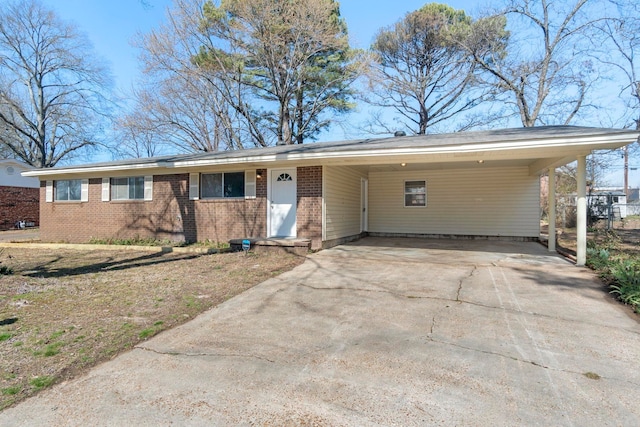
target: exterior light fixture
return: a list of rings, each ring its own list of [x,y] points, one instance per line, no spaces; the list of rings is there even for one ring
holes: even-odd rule
[[[401,166],[404,167],[406,166],[406,163],[402,162],[404,163],[401,163]]]
[[[484,160],[478,160],[477,163],[482,164],[484,163]]]
[[[262,175],[259,171],[256,175],[257,180],[258,179],[262,178]]]

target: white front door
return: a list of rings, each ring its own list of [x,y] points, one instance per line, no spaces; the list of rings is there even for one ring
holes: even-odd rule
[[[296,205],[297,201],[296,182],[296,168],[290,169],[270,170],[270,182],[269,233],[269,237],[296,237]]]

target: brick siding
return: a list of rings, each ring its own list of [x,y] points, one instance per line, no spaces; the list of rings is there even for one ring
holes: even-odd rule
[[[21,221],[27,221],[35,223],[35,225],[39,225],[39,192],[38,188],[0,186],[0,230],[7,230],[15,227],[16,222]]]
[[[223,242],[233,238],[264,236],[266,232],[266,183],[264,178],[258,179],[256,187],[257,198],[253,199],[189,200],[188,193],[188,174],[153,176],[153,201],[101,201],[102,182],[101,178],[89,179],[89,202],[45,202],[45,183],[41,183],[40,194],[41,221],[40,232],[42,241],[59,242],[87,242],[94,238],[100,239],[111,238],[155,238],[189,242],[209,240],[219,242]],[[263,177],[267,174],[262,170]]]
[[[297,222],[297,237],[312,239],[312,249],[320,249],[322,245],[322,166],[312,166],[310,167],[297,167],[297,210],[296,214]]]
[[[153,201],[119,201],[101,202],[102,178],[89,179],[89,202],[45,202],[45,182],[40,183],[40,206],[41,216],[40,233],[42,241],[59,242],[87,242],[94,238],[153,238],[192,242],[208,240],[222,242],[232,239],[252,237],[265,237],[267,233],[266,213],[267,205],[267,172],[264,168],[255,171],[262,177],[256,179],[256,199],[232,199],[188,200],[188,174],[156,175],[153,180]],[[322,246],[322,166],[297,168],[297,229],[298,237],[310,238],[314,249]]]

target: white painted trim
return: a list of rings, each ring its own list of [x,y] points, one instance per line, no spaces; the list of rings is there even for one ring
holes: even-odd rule
[[[255,199],[256,197],[257,180],[256,173],[255,169],[253,170],[245,170],[245,199]]]
[[[153,176],[149,175],[150,176],[144,176],[144,200],[147,201],[152,201],[153,197]]]
[[[579,156],[577,160],[577,200],[576,207],[577,213],[576,236],[577,240],[576,245],[576,266],[584,266],[586,262],[587,234],[587,215],[586,192],[586,156]]]
[[[322,228],[321,237],[322,241],[327,241],[326,214],[326,199],[325,195],[326,183],[326,171],[325,166],[321,166],[322,180],[322,193],[321,202],[322,200],[321,209],[321,230]]]
[[[49,203],[53,202],[53,181],[51,180],[47,180],[46,182],[45,195],[45,202]]]
[[[103,176],[101,186],[102,184],[101,191],[101,201],[106,202],[110,201],[110,178],[108,177],[104,178]]]
[[[189,200],[198,200],[199,198],[199,186],[200,174],[198,173],[190,173],[189,176]]]
[[[88,202],[89,198],[89,180],[87,179],[82,179],[81,182],[81,202]]]
[[[361,187],[360,218],[360,231],[364,232],[368,231],[369,203],[368,202],[369,182],[368,178],[361,178]],[[364,193],[364,201],[362,196]]]
[[[412,209],[424,209],[428,207],[428,186],[427,179],[403,179],[402,198],[402,204],[403,208]],[[407,196],[406,188],[406,184],[411,181],[423,181],[425,189],[425,202],[424,206],[417,205],[415,206],[406,206],[406,194]]]
[[[509,140],[508,136],[501,140],[492,142],[462,142],[443,145],[430,145],[426,143],[420,146],[393,148],[376,148],[353,150],[342,150],[338,147],[334,150],[325,150],[313,152],[278,152],[267,154],[262,153],[258,150],[251,154],[239,157],[211,158],[196,160],[185,160],[159,161],[148,163],[117,165],[107,165],[80,167],[41,169],[23,172],[22,176],[51,176],[67,174],[83,174],[110,171],[129,171],[133,169],[177,169],[195,167],[247,164],[258,164],[278,162],[282,164],[304,161],[348,161],[367,164],[378,164],[394,162],[401,158],[425,162],[425,158],[416,160],[416,156],[434,156],[428,162],[440,162],[447,156],[454,160],[470,160],[481,155],[486,160],[497,156],[507,158],[528,158],[556,156],[548,151],[552,149],[562,149],[562,157],[573,155],[578,151],[588,152],[594,149],[615,148],[634,142],[638,137],[638,131],[621,131],[614,134],[596,133],[592,135],[563,136],[546,138],[538,136],[531,139]],[[376,146],[372,142],[371,147]],[[524,151],[536,151],[527,153]]]
[[[162,162],[154,162],[156,163],[118,165],[77,167],[37,169],[21,172],[22,176],[49,176],[69,174],[104,172],[121,171],[129,171],[135,169],[154,169],[171,167],[170,163]]]
[[[550,168],[548,172],[548,252],[556,252],[556,197],[555,190],[556,192],[555,177],[555,168]]]

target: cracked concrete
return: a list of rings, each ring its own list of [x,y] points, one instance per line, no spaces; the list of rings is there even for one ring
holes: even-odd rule
[[[556,425],[640,425],[637,397],[640,386],[640,328],[637,318],[613,301],[590,271],[574,266],[535,243],[370,238],[312,255],[302,266],[261,284],[180,327],[161,334],[75,380],[56,386],[0,414],[0,425],[332,425],[457,425]]]

